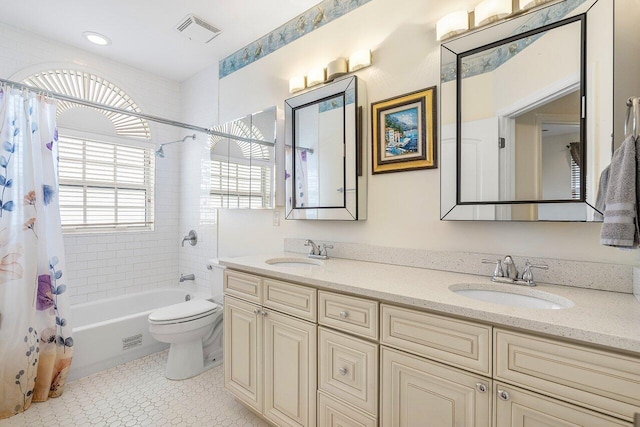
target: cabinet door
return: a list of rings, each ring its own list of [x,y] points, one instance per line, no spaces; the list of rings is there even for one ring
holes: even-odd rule
[[[494,390],[496,391],[495,406],[496,427],[603,427],[624,426],[631,427],[631,424],[623,421],[554,399],[531,393],[513,386],[509,386],[499,383],[495,383]]]
[[[317,366],[316,359],[317,325],[272,311],[263,309],[264,317],[264,385],[265,389],[264,404],[264,416],[278,426],[316,426],[316,378]]]
[[[422,427],[426,426],[451,427],[488,427],[490,423],[491,404],[490,381],[484,378],[382,346],[381,355],[381,425],[387,427]]]
[[[262,393],[262,365],[263,357],[262,324],[263,320],[260,314],[259,306],[239,300],[225,295],[224,312],[224,351],[225,387],[238,399],[258,412],[262,411],[263,406]]]

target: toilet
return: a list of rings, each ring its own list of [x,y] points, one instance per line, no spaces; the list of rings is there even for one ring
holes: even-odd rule
[[[182,303],[164,307],[153,312],[148,316],[149,330],[152,336],[158,341],[170,344],[170,348],[165,373],[166,378],[173,380],[181,380],[195,376],[220,361],[208,360],[206,364],[203,349],[203,340],[208,341],[222,334],[222,307],[216,303],[203,299],[193,299]]]

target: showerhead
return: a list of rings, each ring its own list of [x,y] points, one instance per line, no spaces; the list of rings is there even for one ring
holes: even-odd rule
[[[164,158],[165,154],[163,149],[164,145],[172,144],[175,143],[179,142],[183,142],[187,139],[190,138],[194,140],[196,139],[196,134],[192,134],[194,135],[189,135],[180,140],[164,143],[160,145],[158,149],[154,152],[155,156],[159,158]]]

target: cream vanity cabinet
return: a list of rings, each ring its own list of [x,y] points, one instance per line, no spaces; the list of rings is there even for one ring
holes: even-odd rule
[[[227,270],[224,279],[225,302],[224,306],[225,342],[225,387],[239,400],[277,426],[316,426],[316,347],[317,343],[316,308],[316,289]]]
[[[437,426],[466,426],[487,427],[491,426],[492,383],[489,377],[491,373],[491,327],[394,306],[381,304],[381,425],[398,427]]]
[[[325,427],[505,427],[580,426],[587,427],[632,426],[634,414],[640,412],[640,357],[476,322],[399,306],[356,296],[351,296],[234,271],[227,270],[225,277],[225,384],[235,397],[278,426],[314,426]]]

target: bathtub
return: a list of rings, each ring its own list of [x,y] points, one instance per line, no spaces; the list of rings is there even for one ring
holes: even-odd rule
[[[160,288],[155,290],[129,294],[71,306],[71,320],[73,324],[74,354],[68,378],[71,381],[150,354],[168,348],[168,344],[158,342],[150,335],[147,317],[153,311],[161,307],[184,302],[189,292],[178,288]]]

